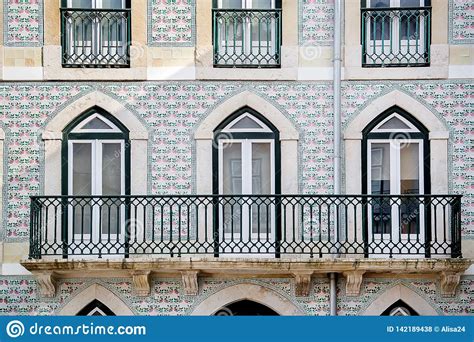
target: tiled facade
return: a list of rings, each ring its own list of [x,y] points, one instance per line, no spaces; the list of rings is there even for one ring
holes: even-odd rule
[[[29,239],[29,196],[44,194],[45,174],[45,143],[42,138],[46,125],[62,110],[76,100],[96,91],[103,93],[118,101],[141,121],[149,133],[147,156],[147,194],[196,194],[196,145],[194,134],[200,123],[218,106],[235,95],[245,91],[256,94],[270,103],[291,121],[300,135],[298,143],[298,187],[301,194],[330,194],[333,190],[333,84],[327,80],[212,81],[208,80],[179,81],[171,78],[165,81],[154,80],[109,82],[87,81],[30,81],[0,82],[0,127],[5,133],[3,161],[2,219],[0,233],[0,243],[27,243]],[[292,302],[305,315],[327,315],[329,311],[329,281],[324,278],[313,278],[309,297],[295,297],[293,279],[238,279],[201,278],[198,296],[184,295],[180,279],[153,278],[150,297],[135,296],[130,278],[80,278],[60,279],[55,298],[43,298],[38,294],[35,277],[27,275],[5,275],[0,277],[0,315],[39,315],[56,314],[73,298],[92,284],[100,284],[115,294],[137,315],[188,315],[202,301],[223,288],[240,283],[256,284],[269,289]],[[474,111],[472,78],[450,78],[437,80],[422,79],[390,80],[343,80],[342,85],[342,130],[373,101],[395,90],[401,91],[425,106],[443,123],[450,134],[448,146],[448,193],[462,194],[462,239],[474,240]],[[379,296],[396,284],[402,284],[422,297],[439,315],[473,315],[474,279],[471,273],[462,277],[454,298],[441,297],[439,280],[430,278],[395,279],[371,276],[364,279],[359,297],[345,295],[345,280],[340,279],[338,285],[338,315],[360,315]],[[191,48],[196,45],[197,27],[196,0],[148,0],[146,34],[148,48]],[[3,47],[42,47],[44,43],[44,24],[48,14],[43,12],[43,0],[3,0]],[[334,0],[298,0],[298,21],[293,29],[298,31],[298,47],[330,47],[334,38]],[[469,0],[449,0],[448,41],[450,45],[468,46],[474,42],[474,5]]]

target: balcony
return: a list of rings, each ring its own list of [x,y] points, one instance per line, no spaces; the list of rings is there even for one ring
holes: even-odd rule
[[[362,54],[362,67],[390,67],[413,66],[418,67],[425,66],[429,66],[430,62],[431,26],[431,7],[416,7],[412,8],[363,8],[361,11],[361,32]]]
[[[130,63],[129,46],[131,39],[130,9],[79,9],[61,8],[62,61],[63,67],[91,67],[95,68],[114,67],[129,67]]]
[[[276,68],[280,67],[281,61],[281,32],[282,14],[281,9],[261,10],[213,9],[213,31],[214,67]]]
[[[184,195],[180,196],[103,196],[97,197],[47,196],[31,197],[30,259],[40,259],[50,256],[69,258],[88,256],[99,258],[116,255],[125,258],[136,256],[176,257],[185,256],[262,256],[281,258],[295,256],[311,258],[320,258],[331,255],[349,258],[383,257],[388,258],[403,256],[414,258],[448,257],[461,258],[461,195],[300,195]]]

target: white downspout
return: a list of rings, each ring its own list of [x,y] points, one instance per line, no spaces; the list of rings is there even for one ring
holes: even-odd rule
[[[341,69],[342,57],[341,59],[342,29],[343,12],[342,0],[335,0],[334,40],[333,77],[333,97],[334,119],[333,121],[334,131],[334,194],[338,195],[341,194],[341,109]],[[330,273],[330,316],[337,316],[337,273]],[[338,258],[338,254],[332,256]],[[338,229],[337,224],[335,229]]]

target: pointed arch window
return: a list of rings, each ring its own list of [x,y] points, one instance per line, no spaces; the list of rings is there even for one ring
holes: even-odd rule
[[[398,300],[384,311],[381,315],[382,316],[418,316],[419,314],[412,308],[403,301],[402,300]]]
[[[219,215],[220,222],[218,235],[224,239],[248,241],[254,239],[274,241],[279,231],[275,221],[276,210],[273,198],[267,198],[268,206],[252,204],[255,199],[243,199],[241,195],[271,195],[280,193],[280,153],[279,132],[265,117],[247,106],[236,112],[219,125],[214,132],[213,167],[213,188],[214,194],[225,195],[222,199]]]
[[[63,229],[63,234],[69,237],[68,241],[89,241],[97,243],[92,249],[90,254],[100,254],[100,242],[123,241],[125,216],[125,204],[121,196],[130,194],[130,150],[129,131],[122,123],[105,111],[98,107],[94,107],[81,115],[67,126],[63,133],[62,156],[62,194],[70,197],[66,214],[68,218]]]
[[[424,231],[423,227],[426,219],[422,201],[419,197],[406,195],[426,194],[430,192],[430,168],[428,131],[424,126],[405,111],[398,107],[393,107],[383,113],[367,126],[363,132],[362,158],[363,194],[376,195],[371,200],[368,224],[368,235],[370,240],[380,240],[391,241],[395,243],[405,241],[424,241]],[[393,195],[402,197],[377,197],[380,195]]]

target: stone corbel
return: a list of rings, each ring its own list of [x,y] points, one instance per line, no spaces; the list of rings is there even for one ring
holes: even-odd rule
[[[54,272],[43,272],[41,273],[36,273],[35,276],[39,290],[40,294],[42,297],[51,298],[55,297],[56,293],[56,280]]]
[[[194,296],[198,294],[199,287],[198,284],[198,277],[199,271],[183,271],[181,272],[182,276],[182,284],[184,291],[185,295],[192,296]]]
[[[456,290],[457,287],[460,281],[461,273],[462,272],[444,271],[442,272],[441,273],[441,295],[444,297],[451,297],[455,296]]]
[[[150,290],[151,286],[150,281],[150,271],[136,271],[132,272],[132,281],[134,290],[137,295],[142,297],[147,296],[150,294]]]
[[[297,272],[299,273],[294,273],[295,283],[295,295],[298,297],[305,297],[309,296],[310,290],[312,272]]]
[[[362,271],[356,270],[357,271],[353,271],[343,272],[343,274],[346,278],[346,295],[349,296],[359,296],[360,292],[361,285],[363,280],[363,276],[365,272],[366,271]]]

